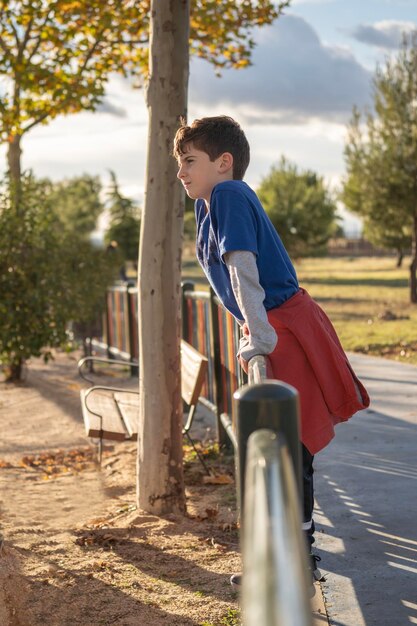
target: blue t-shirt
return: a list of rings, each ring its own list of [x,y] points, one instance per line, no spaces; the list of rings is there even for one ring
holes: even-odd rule
[[[204,199],[197,199],[195,203],[195,211],[197,226],[196,251],[198,259],[211,285],[225,307],[239,320],[244,320],[233,293],[229,272],[223,258],[224,253],[238,250],[251,251],[256,255],[260,283],[265,292],[264,307],[269,310],[282,304],[298,291],[299,287],[295,270],[287,252],[280,238],[262,206],[255,192],[243,181],[232,180],[219,183],[213,188],[210,201],[210,209],[207,213]]]

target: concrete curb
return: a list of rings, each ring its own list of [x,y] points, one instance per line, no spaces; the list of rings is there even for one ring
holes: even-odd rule
[[[313,618],[313,626],[328,626],[329,623],[327,613],[325,602],[321,586],[319,581],[314,583],[315,590],[315,594],[311,601],[312,612]]]

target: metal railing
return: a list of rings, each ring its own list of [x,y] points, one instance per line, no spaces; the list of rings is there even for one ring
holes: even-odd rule
[[[248,442],[242,548],[243,572],[242,605],[244,626],[312,626],[312,618],[308,590],[309,585],[305,541],[302,536],[299,509],[298,492],[288,447],[282,437],[270,430],[260,429],[250,435]]]
[[[259,355],[249,361],[249,383],[235,392],[236,414],[236,470],[239,506],[241,513],[241,542],[243,566],[243,587],[242,592],[243,626],[311,626],[312,620],[309,598],[312,582],[309,578],[306,543],[302,531],[300,508],[302,490],[298,392],[292,387],[277,380],[268,380],[268,359]]]

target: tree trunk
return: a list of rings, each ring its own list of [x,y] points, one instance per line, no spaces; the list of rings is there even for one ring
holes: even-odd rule
[[[402,249],[398,249],[400,250],[397,250],[397,260],[396,267],[401,269],[404,256],[404,252]]]
[[[145,204],[142,219],[138,279],[139,296],[140,404],[137,468],[137,499],[139,508],[155,514],[185,511],[182,454],[182,413],[180,367],[180,296],[182,237],[184,206],[184,195],[176,178],[177,166],[172,155],[173,139],[181,117],[186,115],[186,109],[189,67],[189,0],[152,0],[150,24],[150,75],[146,93],[149,116],[148,145]]]
[[[6,381],[7,383],[20,381],[22,376],[23,364],[23,359],[19,358],[11,363],[5,367]]]
[[[411,249],[410,277],[410,299],[411,303],[417,303],[417,279],[416,275],[417,271],[417,217],[416,213],[413,217],[412,244]]]
[[[14,197],[14,202],[16,206],[19,204],[21,193],[21,157],[22,151],[20,145],[21,135],[17,134],[11,136],[9,140],[8,151],[7,155],[11,187],[12,197]]]

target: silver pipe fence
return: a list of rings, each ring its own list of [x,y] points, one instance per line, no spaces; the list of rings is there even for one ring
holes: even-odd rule
[[[301,494],[301,476],[298,397],[296,390],[278,381],[268,381],[268,363],[265,357],[257,356],[249,361],[249,384],[235,393],[237,437],[236,449],[238,488],[241,516],[241,543],[243,567],[242,605],[243,613],[243,626],[312,626],[312,617],[309,599],[312,582],[308,567],[306,544],[302,531],[300,510]]]
[[[299,509],[298,492],[288,447],[282,437],[267,429],[259,429],[249,436],[246,472],[242,548],[243,571],[242,608],[244,626],[312,626],[312,617],[308,591],[309,586],[306,549],[302,535]]]

